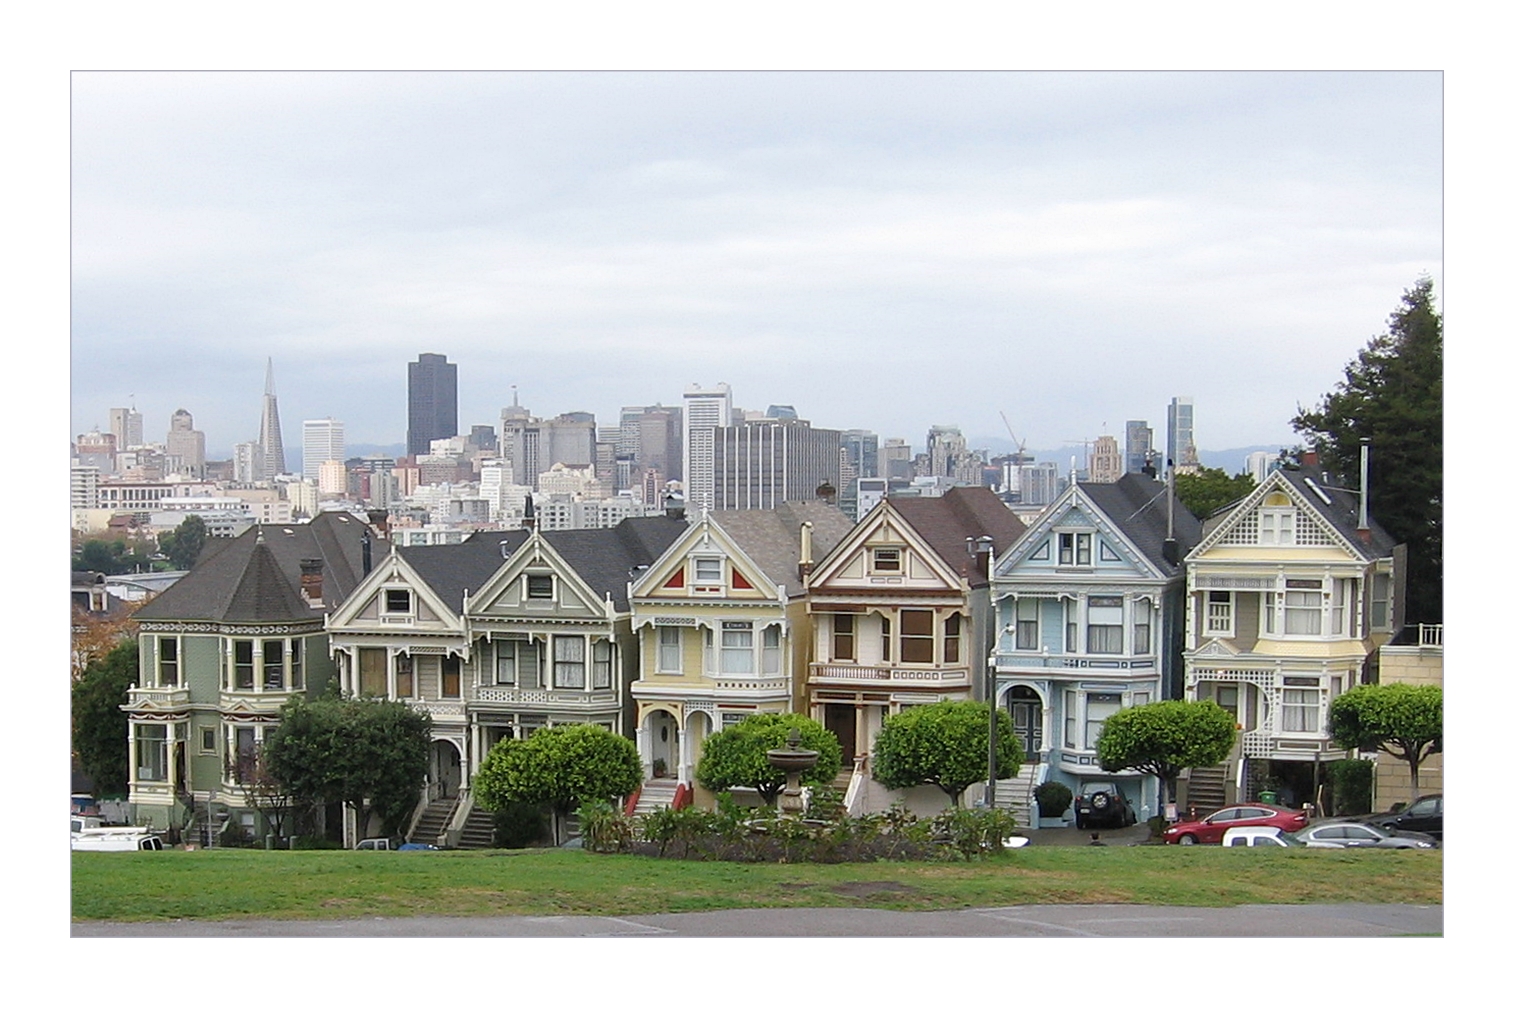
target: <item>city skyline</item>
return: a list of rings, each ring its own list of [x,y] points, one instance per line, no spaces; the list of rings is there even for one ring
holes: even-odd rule
[[[176,408],[192,412],[214,455],[258,437],[258,384],[268,358],[278,364],[281,415],[292,423],[331,414],[356,444],[388,445],[405,439],[406,364],[431,349],[459,366],[457,425],[496,424],[513,391],[539,417],[583,409],[610,425],[623,405],[675,404],[691,382],[729,381],[738,408],[789,404],[819,428],[864,428],[920,446],[931,424],[957,424],[968,439],[1002,436],[1001,410],[1032,453],[1142,420],[1158,426],[1173,395],[1195,397],[1200,448],[1225,449],[1287,441],[1297,405],[1317,402],[1421,273],[1441,279],[1439,73],[1136,73],[88,74],[75,75],[73,435],[91,430],[132,396],[153,440]]]

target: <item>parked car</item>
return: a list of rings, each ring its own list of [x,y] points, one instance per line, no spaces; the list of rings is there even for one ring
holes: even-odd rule
[[[1225,847],[1296,847],[1303,848],[1306,844],[1297,836],[1270,825],[1252,825],[1230,828],[1225,831],[1221,844]]]
[[[1075,826],[1080,829],[1091,827],[1118,828],[1129,827],[1136,822],[1136,814],[1114,781],[1084,781],[1076,799],[1074,809]]]
[[[1169,827],[1163,834],[1164,842],[1184,845],[1220,843],[1227,829],[1236,827],[1269,825],[1291,833],[1308,825],[1308,817],[1300,811],[1263,803],[1248,803],[1224,807],[1200,820],[1180,822]]]
[[[395,839],[378,837],[361,840],[356,846],[356,850],[372,850],[393,851],[438,850],[436,846],[430,844],[405,842]]]
[[[1442,794],[1429,794],[1418,798],[1401,811],[1375,814],[1362,818],[1361,822],[1399,834],[1407,831],[1427,834],[1439,841],[1443,840],[1443,807]]]
[[[1307,843],[1330,842],[1349,848],[1403,849],[1427,849],[1436,847],[1436,840],[1428,834],[1417,832],[1396,832],[1367,823],[1352,820],[1333,819],[1313,823],[1296,834]]]

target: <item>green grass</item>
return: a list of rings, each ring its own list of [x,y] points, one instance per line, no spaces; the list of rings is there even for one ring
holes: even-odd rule
[[[1023,849],[972,863],[738,864],[602,855],[572,850],[389,852],[220,850],[72,854],[72,912],[75,920],[258,919],[320,919],[361,917],[591,914],[622,915],[748,907],[870,907],[916,910],[1050,903],[1132,903],[1209,906],[1267,903],[1442,903],[1441,851],[1364,852],[1315,850],[1287,851],[1177,847],[1053,847]]]

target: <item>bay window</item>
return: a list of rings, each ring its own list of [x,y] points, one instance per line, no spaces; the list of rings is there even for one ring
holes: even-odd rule
[[[726,621],[721,623],[719,646],[719,669],[722,674],[751,674],[755,671],[753,648],[753,624],[749,621]]]
[[[774,624],[764,628],[762,635],[762,673],[766,675],[778,674],[782,671],[781,652],[781,626]]]
[[[960,661],[960,652],[962,617],[960,613],[954,613],[946,619],[944,626],[943,651],[943,663],[956,663]]]
[[[262,685],[264,689],[280,691],[283,687],[283,673],[284,645],[282,640],[269,639],[262,642]]]
[[[412,657],[406,654],[396,654],[395,659],[395,692],[397,697],[404,698],[411,698],[415,695],[414,688],[414,662]]]
[[[461,659],[453,654],[441,657],[441,683],[440,694],[442,699],[459,699],[461,695],[460,685],[461,669]]]
[[[1078,630],[1077,601],[1073,599],[1067,599],[1063,601],[1065,626],[1064,637],[1064,651],[1068,653],[1076,653],[1078,649]]]
[[[387,663],[387,651],[381,648],[371,647],[358,648],[358,692],[361,697],[388,698]]]
[[[232,682],[235,689],[252,689],[254,684],[254,654],[252,640],[234,640],[233,645],[233,673]]]
[[[1152,650],[1151,625],[1152,613],[1152,600],[1145,598],[1134,600],[1133,609],[1132,640],[1132,654],[1150,654]]]
[[[1122,702],[1120,693],[1089,693],[1087,697],[1087,710],[1085,728],[1085,749],[1094,750],[1106,719],[1121,709]]]
[[[1091,654],[1118,654],[1123,652],[1123,598],[1119,596],[1089,596],[1088,601],[1087,652]]]
[[[560,636],[553,636],[553,684],[555,688],[583,689],[585,684],[585,639],[581,636]]]
[[[1285,677],[1283,681],[1282,700],[1282,721],[1281,730],[1285,732],[1319,732],[1320,696],[1319,683],[1317,679]]]
[[[179,640],[175,637],[159,637],[158,642],[158,676],[157,683],[159,687],[170,687],[179,685]]]
[[[594,642],[593,649],[593,660],[594,666],[593,689],[606,689],[612,686],[612,657],[613,649],[609,640],[601,639]]]
[[[134,725],[136,749],[136,780],[143,782],[165,782],[168,778],[168,736],[167,725],[162,723],[138,723]]]
[[[1284,635],[1322,635],[1322,607],[1321,580],[1287,580],[1284,596]]]
[[[1233,604],[1232,593],[1228,590],[1210,590],[1207,594],[1205,626],[1205,636],[1230,636],[1233,631]]]

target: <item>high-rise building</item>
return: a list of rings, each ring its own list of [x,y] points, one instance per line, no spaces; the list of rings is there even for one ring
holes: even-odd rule
[[[913,476],[911,447],[903,438],[889,438],[884,440],[879,452],[879,476],[892,480],[908,480]]]
[[[287,471],[282,441],[280,422],[275,393],[271,356],[268,360],[261,414],[258,445],[262,466],[257,480],[270,481]]]
[[[1096,483],[1110,483],[1118,481],[1124,472],[1121,462],[1117,439],[1109,435],[1102,435],[1095,440],[1090,460],[1089,481]]]
[[[1168,420],[1166,446],[1166,459],[1177,469],[1197,470],[1199,462],[1194,436],[1194,407],[1192,397],[1172,397],[1168,410]]]
[[[495,428],[491,425],[472,425],[467,437],[468,445],[478,452],[498,453],[498,440]]]
[[[1251,476],[1254,483],[1259,484],[1274,470],[1280,466],[1281,462],[1277,454],[1267,451],[1254,451],[1246,457],[1246,472]]]
[[[194,429],[192,415],[181,407],[172,414],[165,447],[170,468],[193,478],[203,478],[205,466],[205,445],[204,432]]]
[[[499,455],[509,463],[514,484],[534,488],[542,467],[541,459],[540,419],[533,417],[528,409],[520,406],[517,392],[512,394],[512,404],[501,410],[501,425],[499,437]]]
[[[345,462],[344,422],[327,416],[328,418],[305,420],[303,425],[302,477],[318,482],[321,465],[328,460]]]
[[[836,490],[840,477],[840,430],[812,428],[804,419],[783,418],[771,420],[750,420],[741,425],[698,429],[692,437],[696,446],[702,443],[701,436],[711,441],[711,509],[772,509],[787,501],[814,500],[822,483]]]
[[[875,478],[880,476],[878,435],[872,432],[860,429],[851,429],[841,432],[841,444],[849,451],[852,467],[859,478]]]
[[[416,361],[408,364],[408,414],[407,455],[429,454],[431,440],[457,436],[457,366],[448,362],[444,354],[421,353]]]
[[[571,467],[593,467],[596,455],[596,428],[594,415],[586,412],[568,412],[543,422],[540,429],[543,439],[541,463],[544,470],[558,463]]]
[[[1018,468],[1021,503],[1028,505],[1046,506],[1054,502],[1059,493],[1059,468],[1054,462],[1040,462],[1034,465],[1023,465]]]
[[[1124,465],[1126,473],[1140,473],[1148,460],[1153,454],[1153,431],[1145,420],[1130,420],[1126,422],[1125,457]]]
[[[143,446],[143,415],[133,408],[109,408],[109,431],[114,436],[118,450],[124,450],[134,446]]]
[[[260,479],[262,466],[262,456],[257,443],[249,441],[235,444],[233,450],[233,479],[240,483],[251,483]]]
[[[696,383],[683,393],[684,406],[683,421],[684,484],[686,508],[691,511],[714,507],[714,454],[716,429],[724,429],[732,424],[732,393],[729,385],[722,382],[712,389],[703,389]]]
[[[684,451],[683,441],[684,423],[682,407],[666,407],[659,404],[642,408],[636,420],[635,462],[639,474],[656,469],[661,483],[683,479]],[[622,452],[626,452],[624,429],[626,423],[623,417]]]

